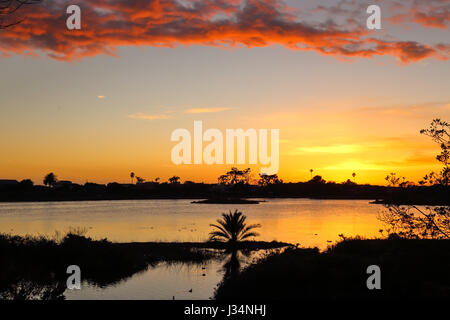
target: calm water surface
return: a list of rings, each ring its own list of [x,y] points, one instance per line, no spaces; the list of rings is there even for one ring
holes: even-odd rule
[[[213,298],[215,288],[223,278],[225,273],[224,265],[229,259],[229,255],[225,255],[220,259],[214,259],[199,265],[180,263],[173,264],[163,263],[137,274],[114,285],[109,286],[105,288],[100,288],[85,282],[82,285],[81,290],[67,290],[64,294],[67,300],[95,300],[99,299],[114,300],[118,299],[141,300],[207,300]],[[262,250],[258,253],[255,253],[248,257],[239,253],[241,268],[245,267],[257,257],[261,256]]]
[[[53,235],[55,231],[65,232],[71,227],[83,227],[88,229],[88,236],[95,238],[107,238],[112,241],[120,242],[137,241],[205,241],[210,230],[209,224],[214,222],[222,212],[237,209],[247,215],[249,223],[262,223],[259,239],[269,241],[274,240],[299,243],[303,246],[317,246],[325,249],[327,241],[335,241],[341,233],[347,236],[354,235],[373,236],[378,234],[380,223],[377,219],[377,213],[384,207],[371,204],[366,200],[320,200],[298,199],[272,199],[257,205],[229,205],[191,204],[189,200],[141,200],[117,201],[48,202],[20,203],[0,203],[0,232],[16,234],[38,234]]]
[[[57,231],[63,232],[72,227],[80,227],[88,229],[87,235],[95,239],[106,238],[117,242],[140,241],[205,241],[210,230],[209,224],[214,222],[222,212],[237,209],[247,215],[249,223],[259,223],[263,226],[258,232],[262,235],[257,239],[269,241],[275,240],[293,243],[298,243],[302,246],[316,246],[322,249],[339,239],[338,235],[374,237],[379,235],[378,230],[383,227],[376,216],[384,207],[371,204],[366,200],[320,200],[298,199],[271,199],[256,205],[225,205],[191,204],[189,200],[145,200],[111,201],[55,202],[16,203],[0,203],[0,232],[22,235],[29,234],[35,235],[42,234],[51,236]],[[65,292],[68,299],[166,299],[208,299],[213,295],[214,289],[223,277],[223,261],[213,260],[203,265],[169,264],[163,263],[106,288],[100,288],[84,283],[82,290]],[[243,257],[243,266],[253,259]]]

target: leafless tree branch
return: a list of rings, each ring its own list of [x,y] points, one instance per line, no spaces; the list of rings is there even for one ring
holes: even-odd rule
[[[16,25],[24,21],[24,19],[17,19],[13,22],[9,22],[4,18],[7,16],[11,16],[24,6],[29,5],[40,3],[43,0],[0,0],[0,29],[5,29],[12,26]]]

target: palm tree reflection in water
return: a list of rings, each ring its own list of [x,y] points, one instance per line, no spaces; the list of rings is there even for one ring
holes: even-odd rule
[[[248,225],[245,222],[247,217],[237,210],[233,212],[225,213],[222,214],[222,219],[218,219],[216,224],[210,224],[216,229],[210,233],[210,241],[226,242],[229,245],[224,254],[226,261],[223,266],[224,276],[224,280],[239,274],[241,268],[241,264],[251,255],[251,250],[246,250],[238,247],[239,242],[243,241],[252,237],[260,235],[252,230],[262,227],[258,224]]]

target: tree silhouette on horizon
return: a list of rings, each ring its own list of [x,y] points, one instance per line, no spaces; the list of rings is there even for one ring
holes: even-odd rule
[[[323,177],[319,175],[315,175],[309,182],[308,180],[308,183],[319,184],[324,184],[327,182],[322,178]]]
[[[145,179],[138,176],[136,176],[136,180],[137,180],[136,184],[141,184],[145,182]]]
[[[50,187],[54,187],[57,181],[57,179],[56,175],[52,172],[45,176],[43,181],[44,185],[48,185]]]
[[[277,184],[282,184],[283,182],[283,180],[279,179],[278,175],[277,174],[269,175],[263,174],[259,174],[260,178],[258,181],[258,185],[263,186],[261,187],[266,187]]]
[[[244,184],[248,184],[250,183],[251,173],[251,169],[247,168],[243,170],[239,170],[238,168],[234,167],[232,167],[230,171],[226,172],[226,174],[220,176],[218,179],[219,184],[230,185]]]
[[[179,184],[180,182],[180,177],[178,176],[173,176],[167,180],[170,182],[168,183],[173,184]]]

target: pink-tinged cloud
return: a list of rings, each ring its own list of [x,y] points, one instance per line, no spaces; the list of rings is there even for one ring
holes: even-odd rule
[[[172,116],[165,114],[151,115],[140,113],[134,113],[136,114],[132,114],[128,115],[128,118],[134,119],[149,120],[162,120],[171,119],[172,117]]]
[[[76,1],[82,10],[82,30],[67,30],[66,25],[66,8],[71,2],[66,0],[44,1],[42,6],[27,7],[21,14],[27,19],[17,26],[0,31],[0,56],[7,56],[13,54],[33,54],[44,53],[51,58],[68,61],[77,60],[102,54],[115,55],[118,46],[154,46],[173,47],[179,45],[205,45],[225,48],[236,47],[263,47],[277,44],[293,50],[311,51],[340,58],[370,58],[387,55],[395,57],[404,63],[415,62],[429,57],[448,61],[448,51],[442,50],[447,45],[433,46],[411,41],[386,41],[378,39],[363,26],[342,27],[330,21],[312,24],[300,21],[295,15],[295,11],[279,0],[186,0],[182,2],[174,0],[144,0],[126,1],[118,0]]]
[[[397,24],[402,24],[408,22],[418,24],[425,27],[432,28],[447,29],[450,24],[450,0],[443,0],[411,1],[402,4],[397,2],[391,6],[391,9],[397,12],[387,19],[392,23]]]
[[[226,111],[231,110],[231,108],[221,108],[215,107],[217,108],[193,108],[186,110],[186,113],[198,114],[201,113],[214,113]]]

